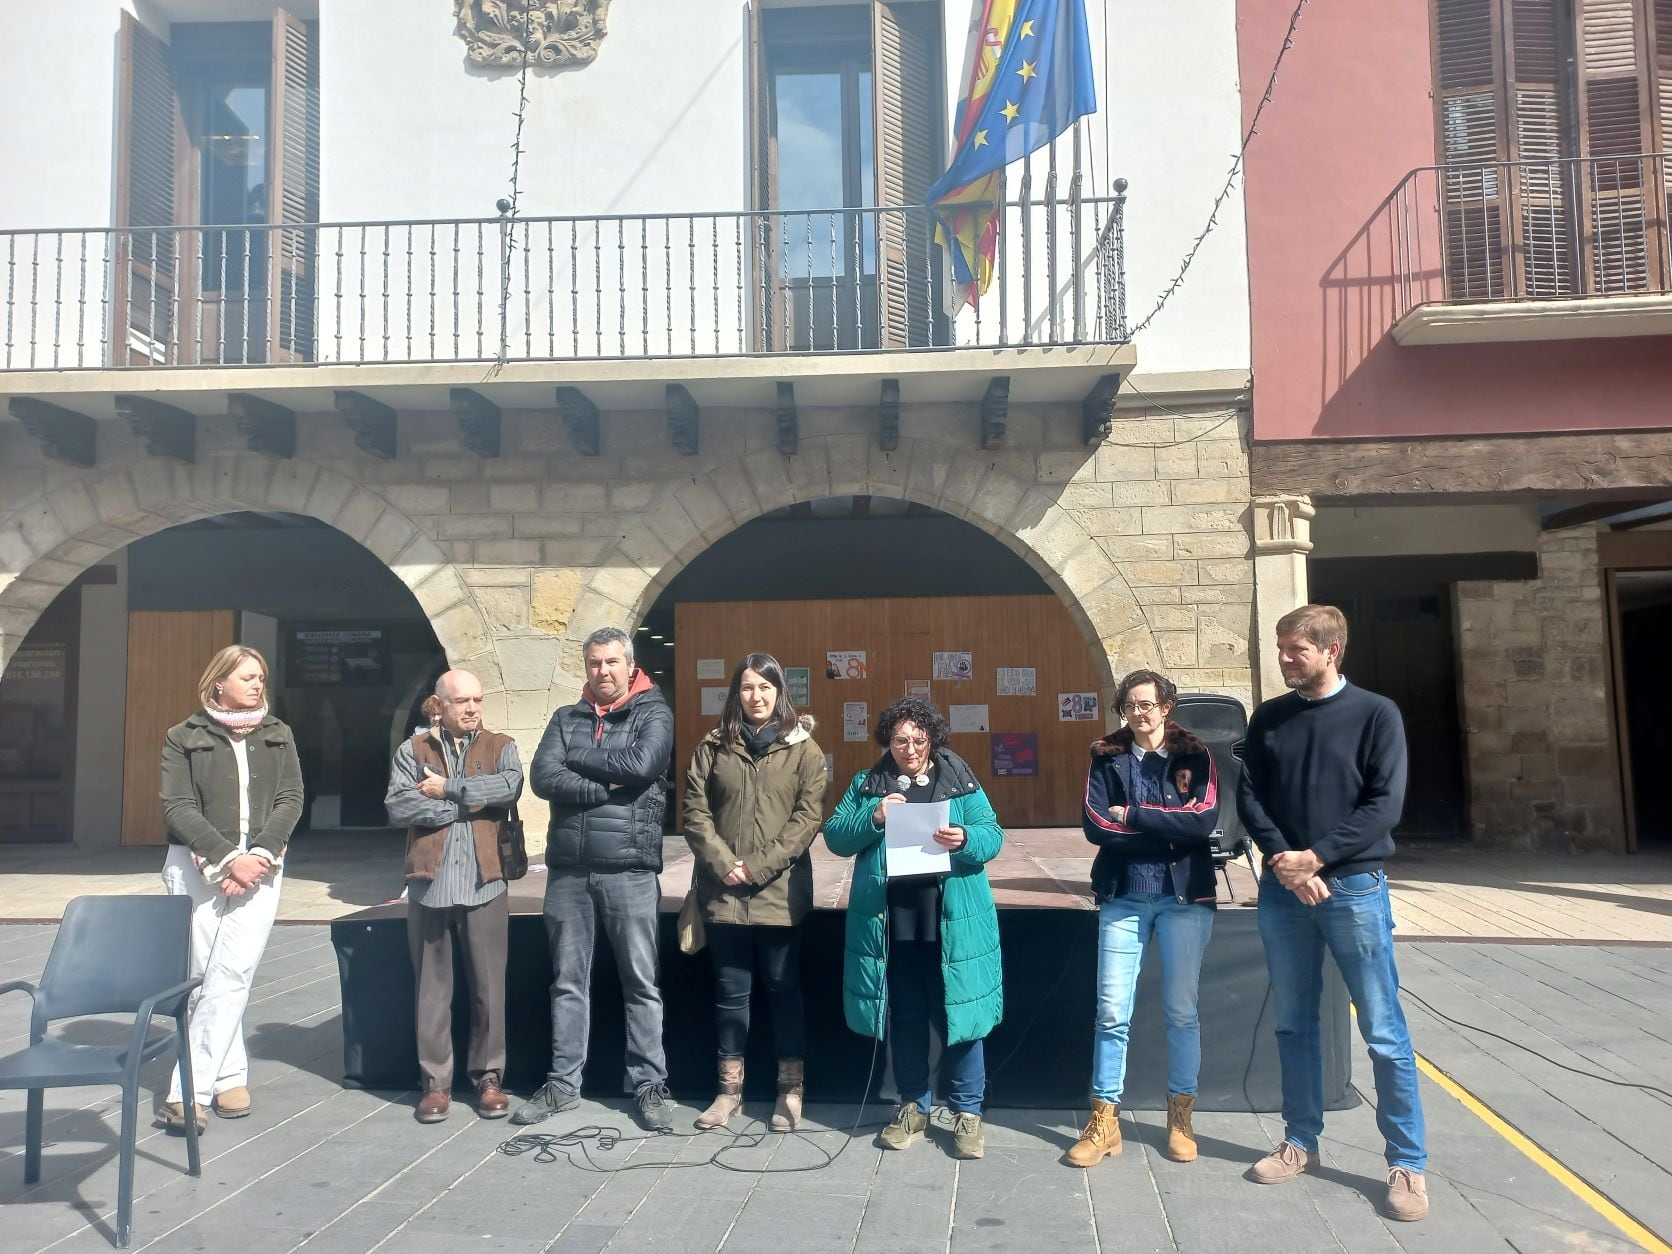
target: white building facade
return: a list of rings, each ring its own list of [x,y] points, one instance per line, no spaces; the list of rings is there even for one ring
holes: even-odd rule
[[[978,308],[949,315],[922,194],[946,164],[970,17],[965,0],[843,3],[558,0],[510,7],[511,29],[494,29],[495,6],[437,0],[325,0],[278,11],[242,0],[93,0],[76,8],[76,57],[37,15],[0,9],[0,100],[15,123],[0,142],[0,394],[0,714],[44,701],[56,666],[60,757],[75,765],[21,839],[131,840],[135,820],[111,774],[146,769],[141,612],[236,610],[231,630],[305,666],[298,632],[353,631],[310,610],[304,561],[286,606],[228,590],[228,605],[181,591],[186,549],[156,550],[163,532],[238,516],[364,549],[440,653],[402,668],[398,630],[386,634],[387,725],[366,761],[385,754],[432,662],[472,668],[489,689],[487,719],[531,752],[552,709],[581,691],[580,639],[601,625],[649,629],[679,574],[720,541],[761,520],[960,518],[1020,558],[1080,628],[1106,716],[1117,678],[1137,666],[1160,666],[1184,688],[1254,698],[1257,603],[1283,604],[1306,541],[1305,518],[1283,503],[1252,503],[1247,472],[1248,302],[1240,194],[1225,199],[1186,276],[1152,318],[1214,208],[1241,137],[1233,5],[1087,4],[1100,110],[1006,174],[996,282]],[[344,758],[355,722],[335,707],[322,755]],[[216,533],[198,553],[211,588],[234,536]],[[29,773],[1,744],[0,794]],[[315,824],[347,820],[347,795],[314,808]],[[959,593],[984,592],[978,545]],[[831,572],[831,596],[857,596],[857,581]]]

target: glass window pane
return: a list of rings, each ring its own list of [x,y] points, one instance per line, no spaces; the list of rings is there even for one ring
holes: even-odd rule
[[[843,205],[843,155],[841,75],[833,72],[782,72],[775,76],[777,116],[777,207],[781,209],[827,209]],[[781,220],[780,269],[785,278],[830,277],[833,234],[840,231],[839,219],[827,214],[786,214]]]

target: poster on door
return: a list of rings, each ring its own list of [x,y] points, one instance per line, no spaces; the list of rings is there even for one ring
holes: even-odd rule
[[[388,683],[390,650],[383,631],[379,629],[335,629],[331,630],[300,630],[291,632],[285,670],[287,684],[296,687],[376,687]]]
[[[1031,667],[998,667],[997,672],[997,696],[1036,696],[1036,669]]]
[[[1032,732],[1008,732],[991,734],[991,770],[995,777],[1037,776],[1038,772],[1038,758],[1037,735]]]
[[[728,687],[706,686],[701,689],[701,713],[706,716],[717,716],[722,713],[729,690]]]
[[[864,702],[843,702],[843,738],[845,742],[863,742],[869,739],[868,714],[868,704]]]
[[[912,680],[908,679],[905,683],[904,696],[908,698],[917,698],[925,700],[931,700],[931,681],[926,679],[918,680]]]
[[[934,651],[932,657],[932,678],[939,680],[953,680],[957,681],[973,679],[973,662],[972,653],[968,651]]]
[[[1096,721],[1099,717],[1099,695],[1093,691],[1080,693],[1059,693],[1059,721]]]
[[[954,704],[949,707],[951,730],[953,734],[984,733],[989,731],[990,723],[989,706],[985,704]]]
[[[785,668],[785,674],[788,697],[792,705],[799,709],[805,708],[810,702],[810,669],[805,667]]]
[[[827,674],[832,678],[839,680],[864,680],[869,676],[867,652],[860,650],[837,650],[827,652]]]

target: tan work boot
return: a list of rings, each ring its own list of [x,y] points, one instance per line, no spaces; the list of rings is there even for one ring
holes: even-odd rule
[[[229,1119],[246,1117],[251,1113],[252,1105],[251,1096],[247,1087],[238,1086],[214,1095],[212,1104],[214,1111],[218,1116]]]
[[[1247,1177],[1254,1182],[1265,1184],[1277,1184],[1286,1182],[1318,1167],[1320,1163],[1319,1155],[1306,1153],[1291,1142],[1286,1140],[1248,1170]]]
[[[1427,1215],[1429,1207],[1424,1174],[1402,1167],[1393,1167],[1388,1174],[1388,1193],[1386,1210],[1389,1217],[1401,1221],[1419,1221]]]
[[[1168,1135],[1165,1155],[1174,1162],[1193,1162],[1198,1157],[1198,1148],[1193,1134],[1192,1121],[1194,1099],[1193,1095],[1170,1094],[1168,1102]]]
[[[1119,1104],[1093,1100],[1090,1118],[1079,1140],[1067,1151],[1066,1160],[1071,1165],[1082,1168],[1094,1166],[1105,1157],[1118,1155],[1122,1148],[1122,1137],[1118,1120]]]
[[[800,1059],[784,1059],[779,1061],[777,1086],[778,1096],[769,1126],[773,1132],[791,1132],[798,1126],[802,1111],[804,1087],[804,1061]]]
[[[879,1137],[882,1147],[892,1150],[904,1150],[926,1131],[929,1121],[928,1113],[920,1110],[915,1101],[900,1104],[892,1122],[884,1128]]]
[[[698,1129],[705,1130],[723,1126],[740,1110],[744,1076],[744,1063],[741,1057],[732,1058],[723,1055],[718,1058],[719,1089],[714,1101],[695,1119],[695,1125]]]

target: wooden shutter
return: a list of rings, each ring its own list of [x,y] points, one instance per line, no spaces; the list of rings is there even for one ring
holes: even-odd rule
[[[1647,290],[1650,204],[1645,179],[1647,68],[1644,15],[1637,0],[1583,0],[1576,15],[1579,132],[1586,163],[1583,193],[1585,207],[1587,270],[1592,292],[1600,294]]]
[[[1660,156],[1653,171],[1657,229],[1652,236],[1659,251],[1658,286],[1663,290],[1672,290],[1672,158],[1665,155],[1672,151],[1672,0],[1646,0],[1650,30],[1645,43],[1651,60],[1649,82],[1653,104],[1649,112],[1652,133],[1648,147]]]
[[[179,102],[170,69],[168,45],[124,10],[120,23],[115,195],[114,298],[111,330],[113,364],[145,364],[169,360],[177,345],[174,333],[179,260],[176,236],[169,228],[176,222],[176,166],[182,131]]]
[[[281,9],[275,11],[272,24],[268,192],[269,279],[267,289],[268,362],[276,363],[313,360],[314,342],[314,232],[301,228],[318,221],[320,173],[318,76],[312,34],[307,26]]]
[[[774,346],[774,330],[783,324],[784,292],[779,277],[780,219],[773,215],[776,181],[777,127],[761,0],[754,0],[749,6],[750,193],[752,214],[744,227],[748,243],[748,318],[752,351],[771,351]]]
[[[1561,160],[1574,154],[1562,88],[1563,54],[1569,49],[1569,36],[1558,16],[1561,0],[1510,0],[1504,7],[1504,76],[1510,167],[1507,186],[1514,265],[1512,295],[1542,298],[1572,295],[1577,262],[1576,195],[1575,170]]]
[[[1446,299],[1456,301],[1498,298],[1505,294],[1504,192],[1501,169],[1494,164],[1506,158],[1506,130],[1500,84],[1504,81],[1503,46],[1496,0],[1433,0],[1438,146],[1442,165],[1467,167],[1441,170],[1439,181],[1445,242]]]
[[[901,348],[935,342],[935,308],[930,258],[931,227],[923,207],[927,190],[939,173],[938,11],[934,5],[872,1],[873,147],[877,204],[885,206],[910,206],[911,211],[881,214],[877,226],[878,348]]]

